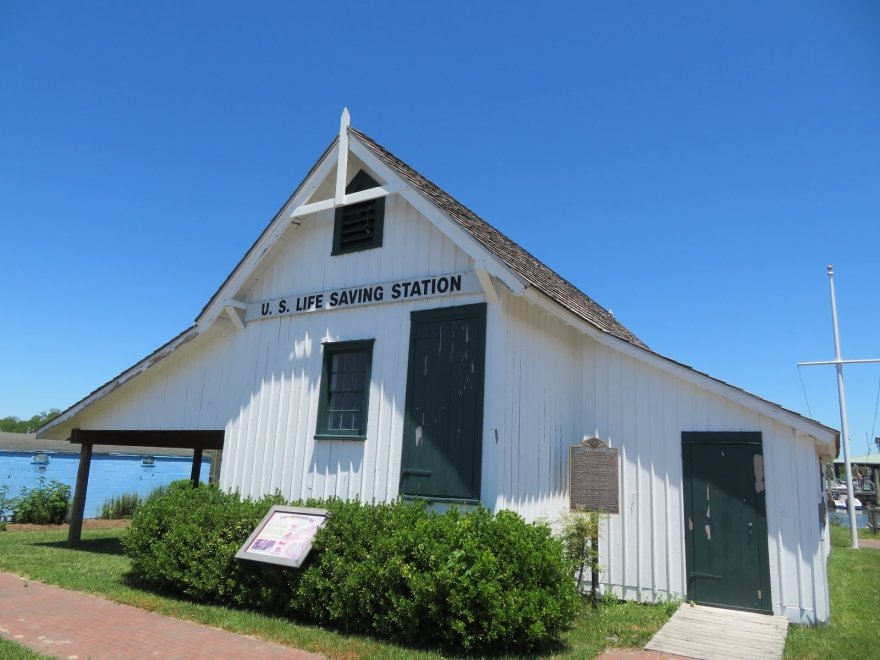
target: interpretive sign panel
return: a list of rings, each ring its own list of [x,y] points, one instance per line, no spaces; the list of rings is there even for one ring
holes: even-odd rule
[[[236,554],[236,558],[276,564],[299,568],[311,549],[314,537],[317,531],[324,523],[328,515],[328,511],[323,509],[274,505]]]
[[[570,510],[612,513],[619,513],[619,466],[618,451],[597,438],[584,439],[581,445],[570,445],[569,480]]]

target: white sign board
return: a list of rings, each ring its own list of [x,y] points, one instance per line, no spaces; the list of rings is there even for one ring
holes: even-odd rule
[[[246,322],[284,316],[307,313],[322,310],[333,310],[375,304],[400,302],[439,296],[473,294],[482,291],[475,273],[470,272],[447,275],[439,275],[360,286],[340,288],[305,294],[294,294],[281,298],[247,304],[245,318]]]
[[[246,559],[288,566],[296,568],[300,567],[311,549],[314,537],[317,531],[324,523],[328,514],[327,510],[304,507],[295,507],[274,505],[236,554],[236,559]]]

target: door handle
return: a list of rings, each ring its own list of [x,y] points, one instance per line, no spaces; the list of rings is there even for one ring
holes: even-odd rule
[[[752,532],[753,524],[754,523],[750,522],[746,525],[748,525],[749,536],[751,539]]]

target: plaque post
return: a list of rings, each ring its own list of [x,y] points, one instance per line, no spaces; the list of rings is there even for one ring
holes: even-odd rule
[[[585,513],[590,516],[591,596],[594,602],[598,600],[599,584],[598,562],[599,556],[599,539],[598,530],[600,513],[613,514],[619,513],[619,451],[595,436],[586,438],[579,444],[570,446],[569,477],[569,489],[570,511],[574,513]]]

